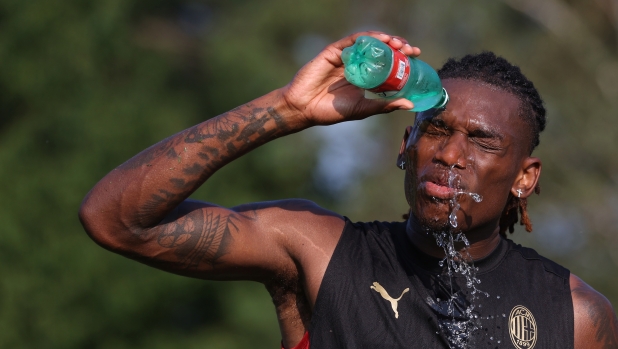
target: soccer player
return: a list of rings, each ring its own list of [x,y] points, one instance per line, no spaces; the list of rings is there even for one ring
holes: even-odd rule
[[[450,61],[438,72],[451,98],[446,107],[419,113],[413,126],[407,128],[396,164],[405,171],[404,192],[409,204],[409,217],[401,222],[355,223],[310,201],[296,199],[246,204],[229,208],[187,198],[221,167],[266,142],[317,125],[328,125],[412,107],[411,101],[365,99],[363,91],[343,78],[342,49],[352,45],[358,35],[370,35],[413,57],[421,53],[402,39],[379,32],[357,33],[331,44],[298,72],[288,85],[170,137],[146,149],[106,175],[85,197],[79,216],[88,234],[105,248],[154,267],[182,275],[211,280],[252,280],[264,283],[275,304],[284,348],[345,348],[618,348],[618,321],[608,300],[566,269],[505,238],[518,220],[531,229],[526,210],[527,198],[537,190],[542,161],[531,155],[545,126],[545,111],[535,86],[514,66],[489,52]],[[455,229],[448,218],[454,212],[458,223]],[[444,249],[453,238],[453,250]],[[470,192],[482,196],[480,203]]]

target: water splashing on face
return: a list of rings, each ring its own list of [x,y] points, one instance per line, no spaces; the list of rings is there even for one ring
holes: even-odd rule
[[[460,185],[461,180],[459,175],[453,170],[455,166],[451,166],[449,173],[448,180],[448,186],[451,188],[456,188],[457,190],[454,194],[450,201],[451,208],[451,212],[449,216],[449,223],[453,229],[458,228],[457,216],[456,216],[461,207],[459,203],[459,198],[463,195],[468,195],[474,202],[479,203],[484,199],[480,194],[469,192],[463,190],[457,189]]]
[[[489,298],[489,294],[476,288],[481,281],[476,277],[477,270],[468,251],[470,244],[465,235],[461,231],[457,231],[458,225],[457,213],[462,209],[459,200],[462,196],[469,196],[474,202],[479,203],[483,199],[481,195],[459,189],[461,182],[460,176],[453,170],[454,166],[449,170],[448,187],[457,189],[450,201],[451,210],[449,216],[450,230],[434,233],[437,245],[443,248],[446,257],[438,264],[444,268],[449,278],[450,290],[450,297],[447,301],[447,313],[449,317],[438,320],[440,328],[446,336],[451,348],[466,349],[471,347],[470,340],[474,331],[480,328],[480,323],[478,314],[474,312],[476,302],[481,294]],[[465,276],[465,283],[471,297],[466,300],[461,291],[453,291],[453,276]],[[455,243],[462,243],[466,246],[458,252],[455,247]]]

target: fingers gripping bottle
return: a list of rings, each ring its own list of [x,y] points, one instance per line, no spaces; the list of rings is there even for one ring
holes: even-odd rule
[[[342,53],[342,59],[345,66],[344,74],[347,81],[354,85],[376,94],[381,98],[391,99],[404,98],[413,102],[414,106],[411,111],[419,112],[434,108],[440,108],[448,102],[448,95],[441,82],[435,70],[423,61],[409,57],[397,50],[393,49],[385,43],[375,38],[367,36],[359,36],[354,45],[344,49]]]

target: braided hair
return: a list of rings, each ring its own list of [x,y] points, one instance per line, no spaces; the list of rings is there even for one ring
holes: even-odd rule
[[[546,112],[541,97],[531,81],[522,74],[520,68],[510,63],[505,59],[497,56],[491,52],[484,52],[474,55],[467,55],[459,60],[449,59],[438,72],[441,79],[457,79],[472,80],[486,83],[499,88],[516,96],[521,101],[519,114],[529,127],[531,134],[531,143],[529,149],[530,154],[540,143],[539,136],[546,126]],[[527,198],[518,198],[510,193],[499,223],[501,236],[506,236],[506,230],[513,234],[515,225],[519,220],[521,225],[525,226],[526,231],[531,232],[532,226],[527,211]],[[538,184],[535,188],[535,193],[540,195],[540,188]]]

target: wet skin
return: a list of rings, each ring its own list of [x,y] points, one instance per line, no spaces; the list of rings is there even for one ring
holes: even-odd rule
[[[403,39],[376,32],[352,34],[330,45],[298,72],[291,83],[262,97],[178,133],[146,149],[109,173],[87,194],[80,208],[79,217],[90,237],[103,247],[151,266],[182,275],[211,280],[251,280],[263,283],[272,296],[285,345],[290,348],[300,341],[308,327],[321,282],[344,227],[344,218],[309,201],[296,199],[247,204],[229,208],[186,199],[218,170],[231,161],[269,141],[317,125],[328,125],[412,107],[411,102],[404,100],[365,100],[363,91],[345,82],[341,50],[352,45],[358,35],[372,35],[407,55],[419,56],[420,50],[407,44]],[[494,88],[470,81],[446,80],[444,84],[451,95],[451,101],[444,112],[419,114],[419,126],[404,142],[399,160],[407,160],[406,191],[413,215],[409,229],[413,242],[423,251],[430,254],[437,248],[434,238],[424,233],[427,228],[445,227],[450,209],[447,201],[453,190],[445,187],[447,169],[454,165],[454,170],[461,178],[460,188],[483,195],[484,201],[478,204],[465,195],[460,198],[462,208],[458,215],[459,227],[465,231],[472,245],[469,250],[474,259],[490,253],[499,241],[498,220],[509,193],[515,196],[520,189],[524,198],[532,193],[540,172],[540,162],[523,151],[530,142],[524,124],[516,112],[519,106],[515,97]],[[571,274],[575,320],[576,348],[618,348],[618,322],[608,300]]]
[[[520,188],[525,191],[527,196],[536,183],[541,167],[540,159],[529,157],[531,130],[520,115],[520,101],[512,94],[490,85],[474,81],[447,78],[443,83],[451,98],[445,109],[434,109],[418,114],[415,124],[405,142],[400,158],[406,162],[405,193],[412,215],[408,228],[411,239],[417,246],[431,254],[441,256],[444,251],[436,246],[434,237],[427,232],[449,230],[448,218],[451,211],[450,199],[455,195],[462,208],[457,212],[458,228],[465,233],[473,246],[470,250],[473,258],[480,258],[491,252],[498,242],[499,220],[509,194]],[[482,202],[476,203],[470,196],[456,193],[461,191],[477,193],[483,196]],[[454,172],[456,180],[449,184],[449,171]]]

